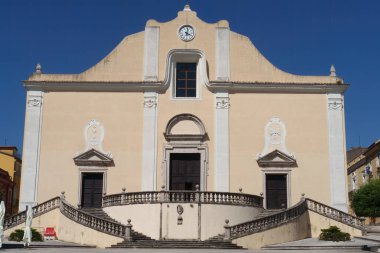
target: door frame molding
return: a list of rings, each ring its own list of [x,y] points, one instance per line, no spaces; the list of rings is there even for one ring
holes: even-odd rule
[[[102,194],[104,195],[106,194],[107,186],[107,174],[108,168],[104,167],[79,167],[78,170],[79,175],[78,176],[79,180],[78,181],[78,202],[77,206],[81,208],[82,206],[82,192],[83,174],[86,173],[96,173],[103,174],[103,181]]]
[[[275,174],[279,174],[286,175],[287,198],[287,207],[288,209],[291,205],[291,168],[280,168],[282,169],[276,168],[263,168],[262,170],[263,194],[264,199],[263,203],[265,210],[267,207],[267,202],[266,183],[266,175]]]
[[[200,191],[207,191],[207,182],[208,160],[208,148],[207,144],[196,142],[198,143],[190,142],[186,143],[170,143],[164,144],[164,149],[163,154],[164,156],[162,164],[162,169],[163,173],[162,178],[163,185],[165,190],[169,190],[170,174],[170,155],[173,153],[200,153]]]

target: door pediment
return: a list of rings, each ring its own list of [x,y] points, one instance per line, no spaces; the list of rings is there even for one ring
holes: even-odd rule
[[[260,167],[297,167],[297,163],[295,159],[292,157],[278,150],[275,150],[258,159],[257,161]]]
[[[110,156],[99,151],[94,149],[90,149],[90,150],[84,152],[80,154],[73,158],[75,164],[79,166],[92,166],[107,167],[111,167],[115,166],[113,159]]]

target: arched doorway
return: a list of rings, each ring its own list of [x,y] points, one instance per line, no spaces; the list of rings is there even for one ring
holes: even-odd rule
[[[195,190],[198,184],[201,190],[206,190],[207,162],[208,164],[207,144],[203,142],[207,140],[207,134],[203,124],[199,118],[191,114],[181,114],[172,118],[168,123],[164,134],[167,141],[164,145],[164,167],[163,180],[166,190]]]

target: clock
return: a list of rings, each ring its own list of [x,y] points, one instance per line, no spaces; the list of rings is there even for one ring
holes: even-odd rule
[[[191,41],[195,36],[195,31],[193,27],[189,25],[184,25],[180,27],[178,31],[178,35],[180,39],[186,42]]]

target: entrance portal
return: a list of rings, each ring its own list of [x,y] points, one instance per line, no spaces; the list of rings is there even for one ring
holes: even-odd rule
[[[287,208],[287,175],[285,174],[266,174],[266,191],[267,209],[278,209]]]
[[[82,207],[85,208],[92,208],[101,207],[102,205],[103,180],[103,173],[82,173],[82,195],[81,199]]]
[[[169,190],[196,190],[196,185],[200,185],[200,153],[170,153],[170,171],[169,186]]]

